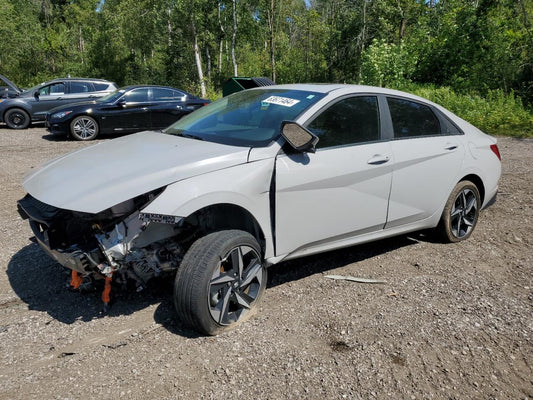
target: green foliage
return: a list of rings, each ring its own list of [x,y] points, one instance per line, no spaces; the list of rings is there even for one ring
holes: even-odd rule
[[[0,72],[24,87],[61,76],[86,76],[110,79],[120,85],[147,83],[175,85],[200,96],[203,86],[211,100],[219,95],[222,83],[235,73],[231,51],[234,29],[234,15],[237,21],[235,35],[235,56],[238,74],[242,76],[275,76],[278,83],[303,82],[345,82],[409,88],[438,102],[490,133],[531,134],[531,115],[529,111],[533,105],[533,0],[303,0],[106,0],[102,3],[98,0],[0,0]],[[198,45],[198,62],[194,50],[195,41]],[[200,69],[205,77],[200,83]]]
[[[406,46],[402,43],[398,44],[388,43],[384,39],[374,41],[370,47],[363,53],[361,71],[361,83],[369,85],[380,86],[398,86],[410,81],[410,78],[416,67],[417,60],[415,54],[407,50]]]
[[[423,97],[443,106],[483,131],[490,134],[523,137],[533,137],[533,114],[524,107],[520,98],[511,93],[507,94],[501,89],[491,90],[483,97],[475,93],[458,93],[447,87],[424,86],[413,84],[406,84],[397,88]]]

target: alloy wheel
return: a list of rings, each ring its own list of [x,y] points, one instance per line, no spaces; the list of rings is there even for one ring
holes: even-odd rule
[[[91,118],[85,118],[83,117],[76,120],[73,125],[73,134],[77,137],[82,140],[88,140],[96,136],[97,132],[97,126],[95,121]]]
[[[455,200],[451,212],[450,224],[452,232],[455,237],[460,238],[467,236],[471,231],[475,225],[478,213],[478,203],[476,195],[470,188],[464,188],[458,195]]]
[[[263,273],[263,268],[260,257],[255,250],[251,247],[243,245],[233,248],[225,257],[221,259],[218,266],[215,270],[209,283],[208,298],[210,315],[219,325],[228,325],[237,322],[243,313],[252,308],[252,304],[257,298],[260,293],[260,289],[262,285]]]

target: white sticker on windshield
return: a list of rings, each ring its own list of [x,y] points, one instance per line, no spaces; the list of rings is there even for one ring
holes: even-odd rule
[[[263,101],[263,102],[268,103],[279,105],[287,107],[291,107],[300,102],[300,100],[277,96],[270,96],[270,97],[264,100]]]

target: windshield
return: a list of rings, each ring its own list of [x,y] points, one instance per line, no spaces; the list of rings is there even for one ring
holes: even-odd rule
[[[198,139],[238,146],[264,147],[268,145],[279,137],[281,122],[285,120],[294,120],[310,106],[322,98],[325,94],[314,92],[290,89],[280,89],[266,88],[242,91],[223,98],[188,115],[166,129],[163,133],[181,136],[188,136]]]
[[[40,84],[27,89],[23,90],[23,93],[27,93],[36,91],[37,90],[45,84],[42,83]]]
[[[98,102],[112,102],[116,100],[122,96],[125,92],[125,90],[123,89],[117,89],[111,93],[96,100]]]

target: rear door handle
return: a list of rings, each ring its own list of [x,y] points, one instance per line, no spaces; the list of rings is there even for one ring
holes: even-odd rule
[[[374,165],[378,165],[386,163],[391,160],[390,159],[390,158],[391,157],[378,154],[375,155],[366,162],[369,164]]]
[[[444,148],[446,150],[450,151],[454,150],[458,148],[459,147],[455,144],[448,143]]]

